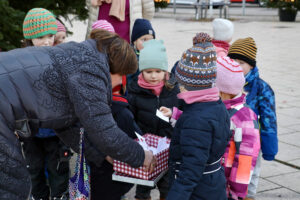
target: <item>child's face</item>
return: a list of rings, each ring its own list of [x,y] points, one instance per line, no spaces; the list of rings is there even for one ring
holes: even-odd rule
[[[111,79],[112,87],[113,88],[117,86],[122,84],[122,75],[116,74],[109,74],[111,75]]]
[[[151,83],[149,84],[155,85],[159,83],[164,80],[165,76],[165,71],[164,71],[160,69],[146,69],[142,71],[143,76],[146,82]]]
[[[155,39],[153,37],[153,35],[149,34],[145,35],[144,35],[139,38],[135,41],[134,40],[134,45],[136,49],[140,51],[141,50],[144,48],[143,45],[143,43],[149,40]]]
[[[237,59],[233,59],[238,63],[239,63],[243,70],[245,76],[252,68],[253,70],[253,67],[246,62],[242,60]]]
[[[66,32],[60,31],[61,32],[57,32],[54,39],[54,46],[60,44],[64,42],[66,37]]]
[[[32,42],[34,46],[53,46],[54,42],[54,36],[53,34],[49,34],[38,38],[32,39]]]

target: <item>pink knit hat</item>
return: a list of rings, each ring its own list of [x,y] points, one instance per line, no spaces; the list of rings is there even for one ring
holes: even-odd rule
[[[66,32],[66,29],[64,25],[58,20],[56,20],[57,26],[57,32]]]
[[[95,22],[92,25],[92,30],[97,29],[103,29],[109,31],[113,33],[115,33],[115,31],[111,23],[110,23],[106,20],[99,20]]]
[[[222,57],[218,57],[217,60],[217,72],[216,85],[219,89],[223,93],[235,95],[239,94],[242,90],[245,83],[245,79],[244,77],[243,70],[238,63],[226,56]]]

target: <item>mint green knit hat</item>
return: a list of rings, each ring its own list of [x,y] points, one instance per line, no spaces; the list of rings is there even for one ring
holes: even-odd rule
[[[154,40],[150,40],[143,43],[144,48],[140,51],[139,62],[139,70],[141,71],[147,69],[155,68],[156,69],[160,69],[166,71],[168,70],[168,62],[167,58],[166,49],[164,45],[162,40],[158,40],[152,39]]]
[[[45,35],[51,34],[55,35],[57,31],[57,25],[56,20],[53,14],[49,11],[43,8],[34,8],[30,10],[29,10],[25,17],[23,24],[23,34],[25,39],[33,39],[41,37]]]

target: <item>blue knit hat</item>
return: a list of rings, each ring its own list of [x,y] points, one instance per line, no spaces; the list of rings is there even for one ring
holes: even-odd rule
[[[133,26],[131,37],[131,43],[132,43],[142,36],[148,34],[153,35],[154,40],[155,38],[155,32],[149,20],[145,19],[136,19]]]
[[[144,47],[140,52],[139,63],[139,70],[141,71],[147,69],[160,69],[166,71],[168,70],[168,62],[167,58],[166,49],[164,45],[162,40],[150,40],[143,43]]]
[[[216,60],[217,60],[215,48],[211,41],[212,41],[211,37],[205,33],[198,33],[193,39],[193,47],[186,50],[183,54],[181,59],[176,67],[175,76],[176,80],[188,90],[190,91],[197,90],[207,89],[215,87],[216,77]]]

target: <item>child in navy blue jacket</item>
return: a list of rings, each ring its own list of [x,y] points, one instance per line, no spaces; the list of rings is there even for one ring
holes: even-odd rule
[[[176,97],[184,100],[186,104],[180,117],[177,122],[171,139],[169,165],[170,181],[170,189],[166,200],[226,200],[227,198],[225,187],[226,182],[223,168],[221,168],[221,158],[225,151],[226,147],[231,135],[230,128],[230,119],[225,106],[220,99],[219,94],[219,90],[215,87],[216,75],[216,52],[211,40],[210,36],[205,33],[199,33],[193,39],[193,47],[185,51],[175,70],[175,77],[178,83],[181,91]]]
[[[140,51],[139,68],[141,72],[137,79],[139,80],[132,81],[128,88],[129,102],[138,125],[141,129],[143,133],[151,133],[160,136],[170,138],[174,128],[167,122],[162,120],[156,116],[156,112],[161,106],[170,107],[178,107],[177,93],[179,93],[179,89],[177,85],[171,88],[169,88],[167,80],[169,75],[167,71],[168,70],[168,66],[166,50],[162,41],[155,40],[151,40],[144,43],[144,48]],[[144,186],[138,185],[136,192],[136,199],[142,200],[146,200],[150,199],[150,192],[152,188]],[[165,200],[168,190],[168,179],[166,175],[158,182],[158,188],[160,192],[160,198]]]
[[[91,174],[91,200],[99,200],[97,199],[106,200],[120,200],[122,196],[130,190],[133,186],[133,184],[124,183],[115,181],[112,180],[113,169],[113,165],[109,161],[109,159],[106,160],[105,159],[101,165],[102,166],[98,166],[94,163],[90,162]],[[142,134],[140,129],[134,121],[134,117],[131,111],[130,112],[129,105],[127,99],[119,94],[115,91],[113,91],[113,99],[111,108],[113,117],[117,124],[119,128],[125,132],[128,136],[134,139],[136,138],[135,132]],[[122,85],[126,86],[126,76],[123,76],[123,81]],[[123,86],[122,91],[126,92]]]

